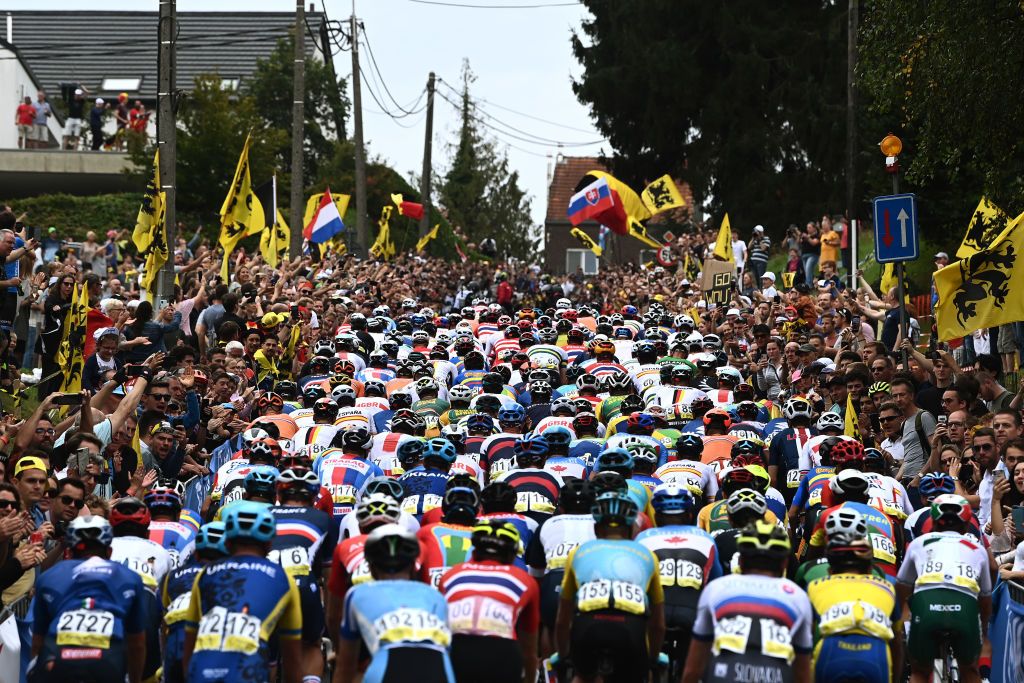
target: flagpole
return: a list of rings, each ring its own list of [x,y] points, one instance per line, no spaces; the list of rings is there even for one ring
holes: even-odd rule
[[[905,271],[904,262],[901,261],[896,264],[897,274],[897,294],[900,317],[900,339],[905,341],[908,337],[908,324],[905,295]],[[893,194],[895,195],[899,194],[898,164],[892,174]],[[901,357],[902,363],[905,369],[909,369],[908,360],[908,353],[901,343]]]
[[[159,167],[161,187],[156,190],[164,194],[164,234],[167,244],[167,258],[156,281],[157,295],[154,302],[157,306],[173,299],[175,274],[176,213],[175,208],[176,129],[174,103],[176,60],[175,55],[177,30],[176,19],[176,0],[161,0],[159,5],[158,44],[158,93],[157,116],[157,144],[159,152]]]

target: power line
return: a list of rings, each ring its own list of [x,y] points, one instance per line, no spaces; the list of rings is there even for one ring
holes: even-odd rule
[[[373,68],[376,73],[384,92],[385,92],[398,109],[407,115],[418,113],[409,111],[417,106],[425,93],[425,89],[421,90],[415,101],[407,108],[402,106],[391,93],[381,72],[375,59],[374,53],[364,26],[360,23],[360,28],[363,34],[365,43]]]
[[[436,0],[408,0],[411,2],[418,4],[441,6],[459,8],[484,9],[533,9],[557,7],[576,6],[582,4],[581,2],[545,3],[535,4],[501,5],[488,5],[468,4],[449,2],[444,2]]]

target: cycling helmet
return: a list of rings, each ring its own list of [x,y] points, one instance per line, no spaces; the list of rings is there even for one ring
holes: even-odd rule
[[[267,506],[259,503],[247,501],[239,501],[224,508],[222,515],[225,530],[224,537],[226,542],[244,539],[262,543],[270,543],[276,534],[276,524],[275,519]]]
[[[825,439],[818,445],[818,455],[822,465],[833,465],[834,463],[832,459],[832,448],[837,444],[844,440],[842,437],[836,436],[831,436]]]
[[[816,427],[819,432],[823,433],[827,430],[836,430],[841,433],[845,428],[843,417],[837,413],[826,412],[821,414],[816,423]]]
[[[262,463],[275,463],[279,458],[282,451],[277,441],[268,437],[257,441],[248,446],[246,450],[246,456],[251,464],[259,462]]]
[[[332,389],[331,393],[331,397],[335,402],[337,406],[341,406],[350,407],[354,405],[357,398],[356,390],[352,386],[344,384],[339,384]]]
[[[256,496],[273,501],[276,499],[276,485],[279,472],[276,467],[264,466],[260,466],[252,470],[244,477],[243,484],[244,490],[251,496]]]
[[[838,531],[828,536],[826,548],[826,554],[830,567],[838,573],[843,567],[851,566],[869,567],[873,560],[873,548],[870,540],[866,534],[858,534],[847,531]]]
[[[462,515],[476,517],[480,504],[480,495],[475,488],[467,486],[454,486],[447,489],[444,494],[441,507],[446,517],[452,513],[458,515]]]
[[[775,524],[758,520],[743,528],[736,539],[737,551],[742,558],[763,558],[780,561],[789,557],[790,553],[790,540],[787,532]]]
[[[612,471],[620,474],[625,477],[631,476],[634,468],[634,463],[632,455],[626,450],[622,448],[611,448],[600,453],[594,463],[594,471],[599,472]]]
[[[313,351],[314,356],[329,357],[333,356],[336,351],[334,344],[329,340],[319,340],[314,344]]]
[[[964,497],[954,494],[941,494],[931,501],[930,515],[936,528],[942,528],[959,529],[965,527],[971,520],[973,516],[970,504]]]
[[[713,421],[718,421],[723,423],[725,430],[732,426],[732,421],[731,417],[727,411],[721,408],[712,408],[703,414],[703,421],[706,427],[708,425]]]
[[[731,446],[730,456],[734,459],[738,456],[748,457],[751,456],[763,456],[764,444],[753,439],[740,439]]]
[[[602,472],[595,472],[590,480],[595,496],[607,491],[611,491],[628,492],[628,486],[626,478],[618,472],[612,471],[604,471]]]
[[[388,523],[375,528],[367,537],[364,549],[364,557],[372,568],[376,568],[386,572],[397,572],[413,566],[419,556],[420,546],[415,534],[394,523]]]
[[[760,411],[760,407],[753,401],[741,401],[736,404],[736,413],[741,421],[755,421]]]
[[[727,366],[725,367],[717,368],[716,375],[720,382],[731,383],[732,387],[742,383],[742,374],[735,368]]]
[[[696,505],[693,496],[688,490],[669,483],[662,483],[655,488],[652,495],[651,504],[655,512],[663,514],[687,514],[695,511]]]
[[[577,413],[575,404],[571,398],[565,397],[560,397],[551,402],[551,414],[555,415],[562,413],[573,416]]]
[[[828,451],[828,455],[831,461],[838,471],[845,468],[850,469],[857,469],[862,468],[865,460],[865,451],[863,445],[859,442],[852,439],[840,439],[831,445]]]
[[[879,450],[875,448],[864,449],[864,471],[885,474],[887,471],[887,463],[884,454]]]
[[[298,394],[298,388],[295,382],[288,380],[280,380],[275,383],[274,387],[274,391],[283,398],[287,400],[295,400]]]
[[[552,425],[543,432],[544,437],[550,446],[555,447],[568,447],[573,439],[573,435],[570,429],[561,425]]]
[[[691,432],[687,432],[680,435],[676,442],[676,449],[679,456],[688,459],[699,459],[704,450],[704,443],[702,438],[699,434]]]
[[[641,440],[623,445],[633,458],[635,463],[639,462],[644,464],[656,466],[659,459],[659,450],[656,445],[648,441]]]
[[[559,505],[566,514],[584,514],[591,510],[595,497],[595,492],[592,483],[586,480],[573,478],[566,481],[562,487],[559,496]]]
[[[368,481],[362,495],[365,496],[377,493],[383,493],[391,497],[400,502],[405,498],[405,489],[403,484],[398,480],[384,476],[379,476],[373,478]]]
[[[256,441],[266,439],[270,437],[270,433],[259,427],[251,427],[242,433],[242,437],[243,447],[248,445]]]
[[[401,440],[397,448],[396,454],[399,461],[406,470],[409,470],[421,461],[425,445],[425,441],[419,438]]]
[[[634,383],[629,374],[621,371],[615,371],[605,376],[604,381],[605,386],[609,391],[620,390],[630,390],[634,388]]]
[[[654,418],[650,413],[642,412],[632,412],[627,419],[627,430],[629,433],[652,434],[656,426],[656,422]]]
[[[448,464],[454,463],[457,457],[457,453],[454,445],[445,438],[436,437],[428,440],[424,446],[422,456],[423,460],[432,459],[439,459]]]
[[[703,345],[705,349],[716,351],[722,349],[722,340],[718,335],[712,334],[708,334],[703,336]]]
[[[372,443],[372,436],[366,424],[356,423],[343,429],[336,434],[335,439],[335,443],[339,443],[342,449],[364,452],[368,450]]]
[[[89,515],[74,518],[68,525],[65,535],[65,542],[68,547],[76,551],[84,550],[87,545],[108,547],[112,544],[113,536],[111,523],[103,517],[98,515]]]
[[[870,486],[870,482],[863,472],[853,469],[845,469],[838,472],[830,481],[830,487],[833,493],[841,495],[847,500],[855,500],[862,501],[867,499],[867,493]]]
[[[397,500],[383,491],[369,494],[364,494],[357,503],[355,509],[356,520],[361,530],[375,527],[382,524],[397,523],[401,515],[401,509]]]
[[[787,421],[798,417],[802,417],[810,420],[813,415],[813,406],[808,400],[802,397],[794,397],[787,400],[783,405],[783,415]]]
[[[598,421],[593,412],[578,412],[576,416],[573,420],[573,430],[579,434],[580,432],[597,433]]]
[[[510,522],[506,522],[495,519],[487,519],[478,521],[472,532],[473,554],[475,558],[486,559],[496,559],[502,563],[509,564],[514,560],[520,545],[520,535],[515,526]]]
[[[529,391],[532,398],[549,398],[552,392],[552,388],[550,383],[546,381],[540,380],[535,381],[531,380],[529,383]]]
[[[884,382],[874,382],[868,389],[868,395],[871,396],[878,393],[889,394],[891,393],[891,387],[890,383]]]
[[[410,435],[422,435],[426,427],[426,423],[423,417],[409,409],[398,409],[392,416],[390,423],[392,432]]]
[[[197,532],[195,539],[195,553],[216,557],[227,555],[227,551],[224,542],[224,534],[225,530],[223,522],[219,521],[213,521],[201,526]]]
[[[753,513],[758,518],[763,517],[767,510],[767,504],[765,496],[760,492],[750,488],[741,488],[732,492],[726,500],[726,510],[729,515],[733,515],[746,511]]]
[[[182,501],[180,496],[176,491],[169,489],[153,489],[145,495],[143,501],[147,508],[152,512],[163,510],[169,510],[173,515],[177,516],[180,512],[182,508]]]
[[[550,450],[550,446],[545,436],[540,434],[528,434],[517,440],[512,448],[518,464],[522,467],[535,466],[541,464],[547,456]]]
[[[459,384],[452,387],[449,391],[449,400],[452,404],[459,403],[464,403],[468,404],[472,399],[475,394],[475,392],[469,385]]]
[[[336,419],[339,411],[339,407],[336,401],[330,397],[325,397],[317,400],[313,407],[313,415],[315,420],[325,421],[331,423]]]
[[[576,380],[576,385],[579,390],[590,389],[597,392],[601,386],[601,381],[597,376],[589,374],[581,374]],[[581,369],[579,366],[572,366]]]
[[[144,503],[137,498],[133,497],[125,497],[117,500],[112,504],[109,519],[110,525],[113,529],[123,524],[136,524],[148,529],[151,521],[151,515],[149,510]]]
[[[955,480],[949,474],[943,473],[932,472],[923,474],[919,482],[919,492],[922,497],[927,499],[931,499],[943,494],[951,494],[955,493]]]
[[[520,425],[526,420],[526,410],[521,404],[513,404],[498,410],[498,419],[499,423],[513,425]]]
[[[421,397],[425,393],[432,393],[436,394],[438,391],[438,385],[436,380],[431,377],[422,377],[417,379],[415,384],[417,392]]]
[[[277,490],[281,493],[297,494],[314,498],[319,494],[321,485],[318,476],[312,470],[302,467],[292,467],[283,470],[277,479]]]
[[[475,413],[468,416],[465,423],[467,429],[472,432],[480,431],[484,432],[488,435],[492,434],[494,430],[494,422],[490,415],[483,413]]]
[[[489,484],[481,491],[480,498],[482,509],[485,514],[498,513],[502,512],[509,513],[514,513],[517,500],[517,495],[514,488],[505,481],[494,481]]]
[[[591,513],[598,524],[607,524],[611,526],[632,526],[636,518],[638,511],[636,503],[624,492],[606,491],[597,496],[591,509]]]
[[[824,522],[824,528],[826,537],[830,537],[835,533],[850,533],[856,536],[863,536],[867,534],[868,530],[866,521],[861,513],[857,510],[846,506],[842,506],[830,512]]]
[[[714,408],[714,403],[709,396],[703,395],[693,399],[690,404],[691,413],[694,419],[700,419]]]
[[[402,391],[392,393],[389,397],[389,405],[392,410],[396,410],[402,408],[411,408],[412,404],[412,394]]]

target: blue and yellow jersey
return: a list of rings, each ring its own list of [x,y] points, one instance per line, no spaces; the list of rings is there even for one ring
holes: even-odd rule
[[[818,632],[821,638],[846,635],[860,635],[871,636],[888,641],[894,637],[893,624],[899,621],[900,611],[893,585],[884,578],[863,574],[841,573],[814,580],[808,585],[807,592],[814,610]]]
[[[562,596],[576,596],[576,609],[583,613],[609,609],[640,615],[646,614],[650,606],[665,601],[658,570],[659,566],[657,559],[652,551],[636,541],[625,540],[595,539],[587,541],[573,549],[567,561],[562,587]]]
[[[810,509],[822,504],[822,491],[829,483],[835,474],[835,467],[819,465],[810,469],[801,479],[791,503],[799,509]]]
[[[348,641],[363,641],[371,655],[393,646],[423,647],[446,652],[451,640],[451,633],[448,624],[448,606],[442,594],[423,582],[403,580],[362,583],[349,590],[345,597],[339,637]]]
[[[268,642],[274,634],[283,639],[297,639],[301,636],[302,617],[299,592],[294,582],[279,564],[262,557],[239,556],[225,559],[207,566],[198,575],[193,585],[185,625],[188,630],[196,633],[195,648],[189,666],[187,680],[196,682],[232,680],[241,683],[261,683],[267,680],[271,662]]]

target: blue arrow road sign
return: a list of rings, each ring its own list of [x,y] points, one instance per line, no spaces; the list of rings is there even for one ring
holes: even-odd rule
[[[876,197],[873,201],[874,219],[875,255],[879,263],[907,261],[917,259],[919,254],[917,212],[916,214],[916,197],[912,194],[893,195]]]

